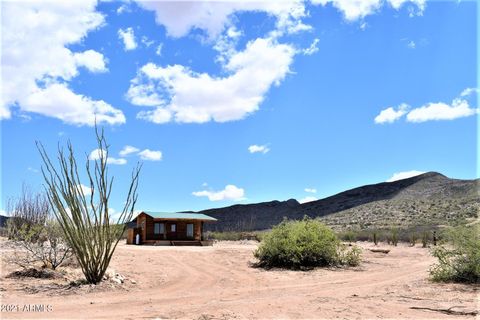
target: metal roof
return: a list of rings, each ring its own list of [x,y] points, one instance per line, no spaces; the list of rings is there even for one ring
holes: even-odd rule
[[[161,212],[141,211],[144,213],[154,218],[159,219],[180,219],[197,220],[212,221],[216,221],[218,220],[214,218],[204,214],[194,213],[177,213]]]

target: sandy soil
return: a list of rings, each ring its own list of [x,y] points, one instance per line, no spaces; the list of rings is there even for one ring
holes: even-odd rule
[[[78,318],[101,319],[161,319],[176,318],[199,319],[276,319],[280,318],[311,319],[327,318],[332,319],[371,319],[375,318],[406,319],[441,319],[446,318],[471,319],[475,316],[450,315],[435,311],[411,307],[450,309],[460,311],[479,311],[479,287],[449,284],[436,284],[428,281],[428,268],[435,262],[426,249],[406,246],[392,247],[389,254],[373,253],[368,250],[371,244],[362,243],[363,259],[361,267],[350,269],[320,269],[309,271],[264,270],[250,267],[254,260],[252,252],[256,247],[256,243],[221,242],[212,247],[163,247],[119,245],[111,264],[113,269],[127,278],[124,284],[117,285],[106,283],[101,286],[70,287],[66,285],[68,279],[17,279],[4,277],[13,270],[10,264],[2,262],[0,289],[2,305],[17,305],[21,310],[26,305],[43,305],[52,311],[36,312],[24,310],[0,313],[2,318],[58,318],[67,319]],[[10,250],[2,245],[2,257],[8,256]]]

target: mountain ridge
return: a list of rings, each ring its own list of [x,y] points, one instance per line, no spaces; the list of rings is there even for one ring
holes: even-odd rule
[[[446,215],[450,205],[458,207],[458,218],[471,218],[475,215],[474,210],[479,208],[479,197],[478,188],[480,179],[466,180],[449,178],[437,172],[429,172],[401,180],[366,185],[347,190],[325,198],[301,204],[295,198],[284,201],[275,200],[250,204],[238,204],[226,207],[197,211],[219,219],[217,223],[207,225],[207,230],[224,231],[240,231],[268,229],[282,221],[285,217],[289,219],[301,219],[306,215],[313,218],[325,218],[326,223],[332,224],[331,217],[335,216],[339,220],[343,220],[342,224],[348,224],[349,216],[339,218],[340,213],[347,215],[356,209],[362,208],[366,211],[376,209],[381,210],[378,206],[384,207],[398,214],[409,202],[418,206],[421,213],[417,217],[419,222],[428,223],[428,209],[430,204],[443,204],[444,210],[437,210],[432,221],[437,225],[441,220],[442,215],[438,216],[438,212]],[[405,214],[413,212],[413,208],[403,210]],[[355,212],[361,221],[362,212]],[[371,221],[366,221],[367,225],[371,225]],[[396,222],[393,216],[391,223]],[[389,212],[381,212],[385,216]]]

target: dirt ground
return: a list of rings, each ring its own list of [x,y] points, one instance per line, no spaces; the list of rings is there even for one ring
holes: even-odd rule
[[[124,284],[105,283],[99,286],[70,286],[68,277],[57,279],[5,278],[14,268],[4,260],[12,252],[2,240],[2,266],[0,282],[0,294],[2,306],[1,318],[120,319],[168,319],[172,318],[199,319],[369,319],[377,318],[402,319],[441,319],[445,318],[474,319],[474,316],[452,315],[421,308],[448,309],[467,312],[478,311],[480,288],[466,285],[444,284],[431,283],[428,279],[428,270],[435,260],[426,248],[402,246],[397,247],[381,246],[392,250],[387,254],[369,252],[371,244],[363,243],[358,244],[363,248],[363,261],[360,267],[348,269],[320,269],[309,271],[262,270],[251,266],[254,261],[252,253],[256,246],[254,242],[220,242],[211,247],[164,247],[119,245],[110,267],[126,278]],[[16,306],[16,310],[4,310]]]

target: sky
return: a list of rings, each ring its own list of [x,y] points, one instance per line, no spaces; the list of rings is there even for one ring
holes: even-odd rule
[[[138,191],[137,210],[164,211],[200,210],[215,207],[294,198],[302,202],[315,200],[361,185],[397,180],[428,171],[436,171],[453,178],[472,179],[480,177],[477,166],[478,76],[477,4],[473,1],[342,0],[210,2],[97,1],[85,0],[68,2],[1,1],[1,8],[1,197],[0,210],[5,211],[8,200],[19,195],[24,184],[37,191],[43,190],[42,162],[34,141],[41,142],[51,157],[55,159],[57,146],[72,141],[80,165],[94,160],[97,155],[94,126],[95,120],[104,131],[109,145],[109,173],[115,177],[110,206],[116,213],[122,209],[132,170],[139,161],[143,164]]]

